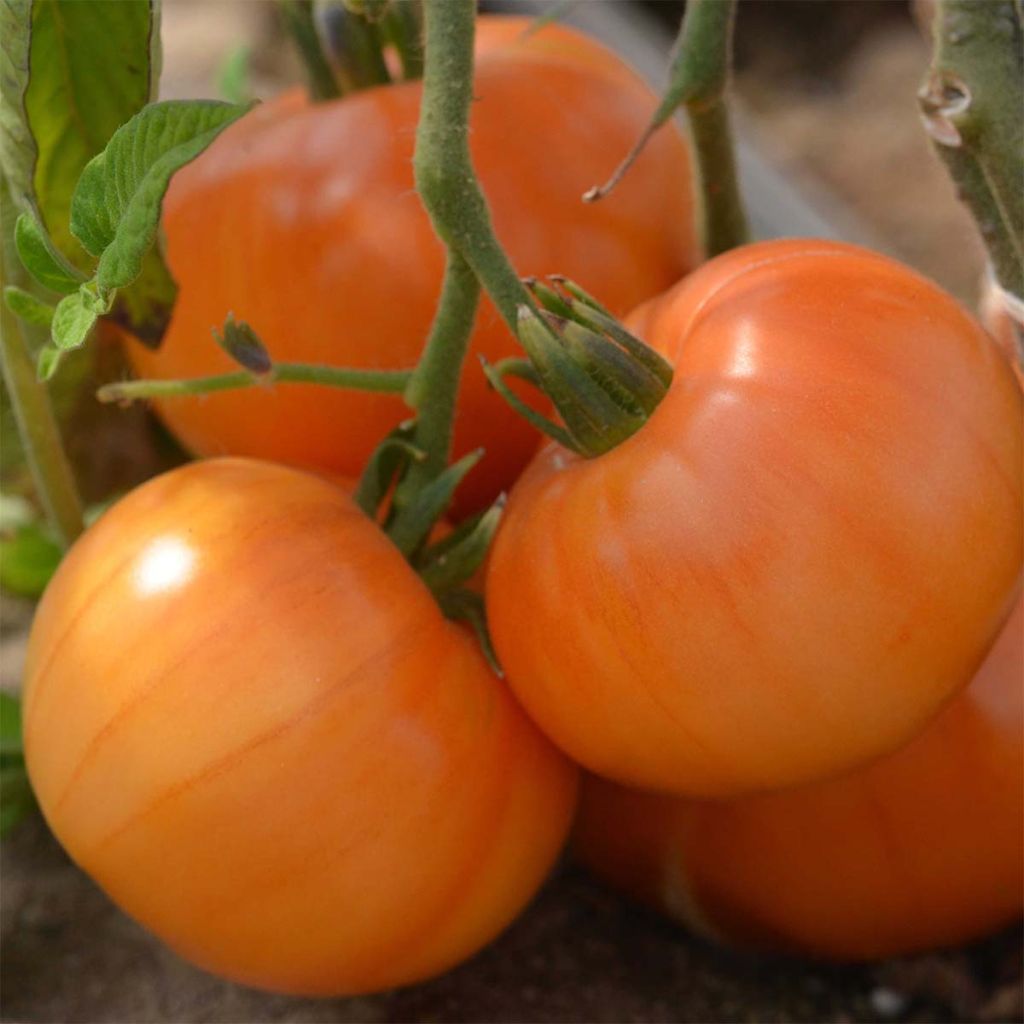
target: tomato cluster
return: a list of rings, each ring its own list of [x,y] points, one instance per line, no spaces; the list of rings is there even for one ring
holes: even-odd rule
[[[380,368],[413,366],[429,329],[441,287],[445,253],[414,190],[412,157],[422,84],[408,81],[311,106],[296,92],[264,106],[225,132],[203,156],[176,176],[166,199],[164,219],[169,263],[180,289],[167,335],[157,351],[133,342],[128,354],[142,377],[194,377],[234,368],[228,357],[206,339],[230,312],[254,326],[275,360]],[[558,25],[524,36],[530,19],[486,17],[479,20],[470,142],[475,166],[489,201],[498,236],[520,273],[565,273],[596,293],[618,315],[667,287],[696,264],[687,150],[676,129],[658,135],[616,194],[600,205],[583,205],[579,196],[602,177],[643,128],[657,102],[648,88],[621,60],[595,41]],[[257,395],[230,393],[156,403],[162,417],[187,447],[199,455],[243,454],[358,476],[378,440],[409,414],[398,396],[342,392],[318,386],[283,384]],[[490,390],[476,363],[519,354],[518,343],[487,300],[478,314],[469,357],[475,372],[464,374],[455,428],[455,457],[482,447],[486,457],[464,484],[458,507],[472,512],[509,487],[537,448],[537,434]]]
[[[292,384],[164,402],[160,416],[200,460],[149,481],[105,513],[67,555],[40,604],[30,641],[25,698],[25,754],[42,810],[66,849],[123,907],[189,959],[229,978],[286,992],[367,992],[432,976],[470,955],[515,916],[550,869],[572,825],[579,764],[588,771],[575,840],[580,856],[612,881],[716,937],[840,958],[873,957],[967,939],[1021,912],[1022,392],[1013,371],[988,334],[944,292],[895,262],[852,246],[808,240],[744,245],[682,278],[696,263],[687,150],[674,128],[657,136],[614,196],[593,207],[578,201],[650,118],[655,98],[609,51],[555,25],[524,37],[522,19],[480,20],[471,149],[500,237],[519,271],[573,275],[672,366],[671,384],[646,423],[597,458],[538,438],[472,371],[463,375],[454,454],[483,446],[488,456],[460,493],[457,515],[512,489],[484,577],[490,631],[505,678],[496,675],[471,632],[449,621],[411,563],[332,475],[354,476],[407,411],[398,398]],[[163,221],[180,293],[164,344],[155,352],[129,339],[131,361],[147,377],[193,376],[229,367],[207,336],[230,310],[254,326],[276,359],[395,369],[414,363],[435,309],[445,254],[413,189],[411,155],[422,87],[411,81],[316,105],[293,93],[244,117],[173,182]],[[516,341],[486,302],[477,316],[471,350],[492,360],[518,353]]]

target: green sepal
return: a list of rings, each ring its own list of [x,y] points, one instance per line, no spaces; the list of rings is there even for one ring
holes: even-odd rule
[[[387,531],[393,542],[407,558],[411,558],[427,538],[431,530],[447,509],[458,486],[483,455],[483,449],[476,449],[448,467],[422,489],[409,504],[395,516]]]
[[[443,613],[447,618],[457,621],[464,621],[472,627],[477,637],[486,660],[497,676],[503,679],[504,673],[497,656],[488,627],[485,602],[481,595],[473,591],[465,589],[455,589],[442,592],[437,599]]]
[[[472,577],[483,564],[500,521],[506,501],[502,494],[487,510],[468,519],[448,536],[425,549],[415,561],[414,566],[421,577],[436,595],[446,590],[459,586]]]
[[[480,359],[483,372],[491,386],[509,406],[540,432],[554,440],[569,450],[582,454],[573,437],[563,428],[532,408],[510,389],[504,380],[505,376],[514,376],[523,379],[540,388],[542,384],[535,368],[528,361],[511,358],[504,359],[492,365],[481,354]]]
[[[377,519],[380,507],[391,489],[410,461],[421,461],[426,454],[412,444],[415,428],[415,421],[411,419],[402,423],[387,435],[375,449],[362,473],[354,495],[355,501],[369,518]]]
[[[522,279],[524,284],[538,303],[543,309],[560,317],[567,319],[572,317],[572,310],[568,300],[540,279],[531,277]]]
[[[567,317],[596,331],[606,333],[668,387],[673,377],[672,365],[653,349],[626,329],[603,304],[570,279],[560,276],[553,275],[548,279],[569,293],[571,297],[567,302],[569,312]]]
[[[540,309],[540,314],[524,304],[519,309],[519,337],[540,377],[542,388],[559,412],[572,443],[568,447],[591,458],[612,449],[640,429],[664,397],[672,381],[672,365],[618,322],[604,306],[573,282],[553,275],[545,282],[530,278],[525,282]],[[557,430],[531,410],[525,413],[523,404],[502,387],[501,375],[490,371],[488,378],[511,405],[551,436],[558,438]]]
[[[555,405],[566,427],[579,449],[592,457],[614,448],[638,428],[637,417],[621,406],[614,396],[602,387],[590,372],[572,357],[549,323],[544,322],[529,306],[523,305],[519,307],[519,337],[543,383],[543,389]]]
[[[570,322],[563,327],[561,334],[567,349],[584,369],[607,391],[613,396],[622,409],[641,421],[646,421],[648,408],[655,408],[665,393],[665,385],[642,364],[608,338],[577,323]]]

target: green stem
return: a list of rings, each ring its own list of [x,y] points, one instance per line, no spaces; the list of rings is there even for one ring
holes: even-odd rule
[[[423,92],[414,163],[417,190],[438,235],[468,263],[511,330],[517,332],[517,309],[521,304],[533,308],[533,302],[497,240],[486,201],[474,172],[468,142],[468,124],[473,85],[473,46],[475,26],[475,0],[426,0],[424,7],[426,57]]]
[[[359,10],[341,0],[314,0],[315,20],[319,23],[320,35],[341,90],[346,93],[389,83],[391,79],[383,53],[383,33],[372,9],[376,4],[362,5],[365,9]]]
[[[412,370],[373,370],[292,363],[278,363],[269,373],[259,374],[244,370],[216,376],[178,380],[136,380],[110,383],[97,390],[97,396],[101,402],[128,402],[139,399],[191,396],[275,383],[307,383],[354,390],[401,394],[408,386],[413,374]]]
[[[669,120],[680,106],[686,106],[696,159],[701,197],[701,235],[706,255],[710,257],[749,241],[749,231],[740,191],[726,103],[735,15],[735,0],[688,0],[670,72],[670,84],[648,127],[605,185],[591,189],[584,196],[585,201],[596,201],[612,191],[639,155],[652,135]]]
[[[1024,32],[1019,5],[1013,0],[939,0],[934,23],[934,54],[932,64],[918,95],[925,128],[980,229],[999,284],[1017,297],[1024,297],[1024,117]]]
[[[451,453],[454,418],[459,384],[480,295],[480,286],[471,268],[457,252],[449,250],[441,298],[423,353],[404,393],[405,401],[416,413],[416,425],[411,444],[425,455],[411,464],[395,495],[395,506],[399,520],[409,500],[447,467]]]
[[[4,303],[0,302],[0,359],[3,375],[38,495],[49,520],[63,543],[68,546],[83,530],[82,507],[70,465],[65,454],[59,430],[44,384],[38,380],[35,366],[19,324]]]
[[[698,178],[701,184],[701,220],[700,235],[705,256],[711,258],[749,241],[749,228],[738,185],[727,104],[719,97],[708,106],[688,108],[690,128],[696,157]]]
[[[422,16],[420,0],[396,0],[386,10],[381,26],[385,37],[395,48],[401,62],[403,79],[408,80],[420,79],[423,75],[424,61],[422,38]]]
[[[339,97],[341,91],[325,55],[314,21],[312,0],[278,0],[278,8],[285,26],[295,44],[307,75],[310,96],[315,102]]]

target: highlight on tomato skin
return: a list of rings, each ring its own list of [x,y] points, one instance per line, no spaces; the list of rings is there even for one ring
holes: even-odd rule
[[[493,640],[511,685],[530,715],[561,748],[590,771],[626,785],[684,795],[725,797],[789,786],[840,774],[904,744],[969,681],[993,640],[1020,578],[1022,562],[1022,394],[1006,362],[979,325],[948,295],[909,269],[866,250],[830,242],[793,240],[745,246],[713,261],[631,315],[627,324],[675,364],[675,376],[665,398],[640,430],[606,455],[585,460],[553,444],[543,450],[513,489],[492,553],[487,594]]]
[[[275,360],[400,369],[414,365],[432,321],[442,280],[445,253],[414,190],[412,156],[423,83],[409,82],[364,90],[339,100],[310,105],[296,92],[260,106],[226,131],[202,156],[175,176],[165,201],[163,220],[169,265],[180,287],[172,319],[159,352],[129,341],[127,351],[139,377],[172,378],[204,376],[235,369],[209,336],[230,311],[254,327]],[[580,194],[604,176],[640,133],[658,102],[650,88],[613,52],[576,30],[552,23],[524,37],[530,18],[487,16],[478,19],[478,58],[470,137],[473,159],[501,241],[517,270],[525,274],[569,273],[619,314],[666,287],[698,262],[687,146],[674,125],[660,131],[619,190],[600,204],[583,204]],[[358,475],[378,440],[410,414],[400,396],[342,391],[312,385],[279,386],[155,402],[158,412],[185,447],[200,455],[246,455]],[[487,454],[460,488],[456,515],[483,508],[510,486],[537,448],[537,433],[492,392],[477,362],[522,354],[516,341],[486,297],[477,316],[456,418],[455,458],[482,446]]]
[[[1020,601],[971,685],[917,738],[897,752],[840,779],[765,795],[722,802],[690,800],[628,790],[592,776],[585,780],[574,840],[576,854],[602,878],[707,936],[723,942],[839,960],[862,960],[901,955],[970,941],[1016,920],[1024,908],[1024,607]]]
[[[575,804],[577,770],[541,736],[487,665],[473,636],[443,618],[429,591],[386,537],[336,484],[300,471],[247,459],[196,462],[148,481],[104,514],[71,549],[41,601],[29,641],[24,712],[26,761],[43,814],[67,852],[124,910],[186,958],[212,972],[257,987],[300,994],[355,994],[406,984],[440,973],[473,953],[511,921],[538,887],[563,845]]]

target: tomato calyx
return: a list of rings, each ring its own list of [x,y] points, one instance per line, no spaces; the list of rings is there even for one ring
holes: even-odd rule
[[[539,308],[536,312],[525,304],[519,307],[519,337],[530,358],[533,373],[518,365],[493,368],[487,376],[507,400],[511,392],[498,386],[497,378],[507,374],[534,379],[553,402],[565,427],[560,427],[534,414],[529,417],[542,431],[585,457],[595,457],[616,447],[642,427],[664,397],[672,381],[672,365],[620,324],[604,306],[574,283],[562,277],[549,277],[547,283],[532,279],[525,282]],[[517,411],[524,412],[522,402],[511,402]]]
[[[416,492],[412,500],[401,506],[399,486],[413,464],[422,463],[427,454],[414,443],[416,419],[409,419],[386,436],[374,451],[353,494],[357,504],[386,533],[430,590],[446,618],[467,623],[474,631],[486,658],[497,675],[503,675],[488,631],[483,597],[468,585],[485,562],[507,501],[504,493],[486,510],[467,518],[448,533],[444,517],[454,491],[483,454],[479,449],[461,458]]]

